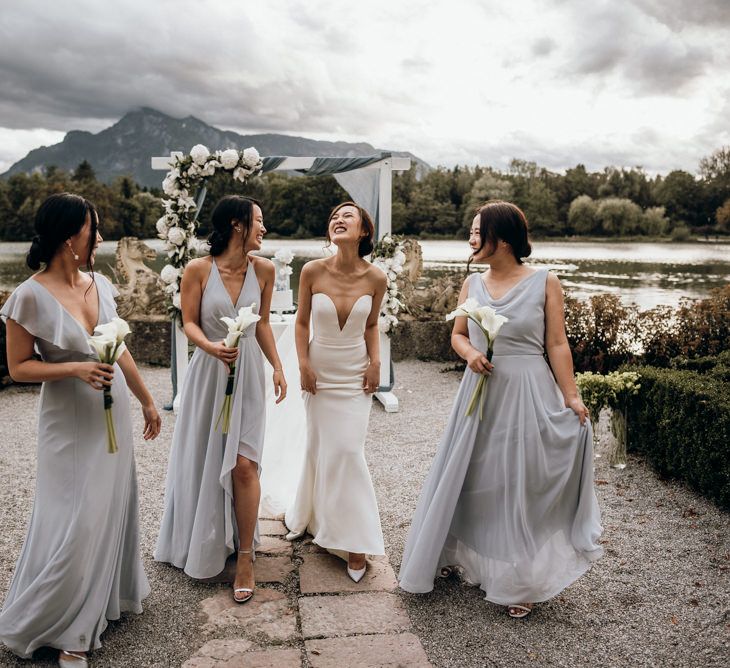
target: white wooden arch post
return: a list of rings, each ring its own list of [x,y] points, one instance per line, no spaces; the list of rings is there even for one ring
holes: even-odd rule
[[[381,160],[358,169],[379,169],[379,196],[377,226],[377,236],[378,240],[391,233],[392,225],[392,171],[407,171],[411,166],[410,158],[388,156]],[[188,354],[188,342],[178,318],[174,322],[175,329],[173,358],[176,365],[177,393],[173,401],[173,410],[177,412],[180,399],[180,393],[189,361]],[[381,366],[380,387],[390,387],[391,348],[389,335],[380,333]],[[310,168],[316,159],[315,157],[287,157],[272,171],[305,170]],[[153,170],[169,171],[177,157],[183,157],[183,152],[171,152],[170,156],[151,158],[151,166]],[[382,391],[375,394],[376,398],[382,403],[386,412],[398,412],[398,399],[392,391]]]

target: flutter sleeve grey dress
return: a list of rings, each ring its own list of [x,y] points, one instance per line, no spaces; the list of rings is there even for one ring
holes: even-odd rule
[[[257,463],[260,472],[265,430],[265,379],[262,353],[255,338],[256,328],[255,322],[245,330],[239,342],[230,428],[226,437],[216,423],[224,399],[228,373],[227,365],[198,348],[193,354],[185,377],[167,470],[164,511],[154,559],[175,565],[193,578],[202,579],[215,576],[223,570],[227,557],[234,552],[238,543],[237,527],[233,507],[232,473],[238,454]],[[238,300],[233,305],[214,260],[200,303],[200,327],[210,341],[222,341],[229,332],[220,317],[236,317],[239,308],[255,303],[257,313],[261,300],[261,291],[255,272],[254,261],[250,261]]]
[[[488,380],[482,422],[477,411],[465,418],[466,409],[479,376],[467,368],[453,405],[451,416],[421,494],[408,537],[399,576],[401,588],[414,593],[431,592],[436,572],[443,566],[461,566],[466,580],[483,588],[487,600],[504,605],[548,600],[581,576],[603,552],[598,542],[601,532],[599,510],[593,484],[592,431],[588,421],[582,426],[577,415],[566,406],[544,355],[545,317],[544,311],[547,270],[541,269],[524,279],[499,299],[492,299],[480,274],[470,276],[467,295],[508,318],[495,341],[492,373]],[[486,351],[486,340],[477,326],[469,320],[469,339],[476,348]]]
[[[140,557],[138,539],[138,502],[129,393],[122,370],[115,364],[112,410],[119,450],[114,454],[107,453],[107,434],[102,393],[75,377],[42,383],[38,424],[36,491],[30,525],[0,617],[0,638],[14,653],[27,658],[39,647],[46,646],[72,651],[86,651],[100,648],[100,636],[110,620],[118,619],[123,611],[140,612],[149,588]],[[88,343],[89,333],[72,317],[44,286],[31,277],[17,288],[0,311],[3,320],[12,319],[35,337],[36,348],[44,361],[53,363],[99,361]],[[115,289],[106,278],[96,273],[99,308],[98,324],[106,323],[116,316]]]

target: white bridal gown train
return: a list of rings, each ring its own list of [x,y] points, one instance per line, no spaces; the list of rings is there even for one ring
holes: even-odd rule
[[[317,379],[317,394],[305,394],[307,425],[307,440],[305,458],[295,500],[286,514],[286,525],[293,533],[308,531],[316,544],[346,559],[349,552],[376,555],[384,555],[384,545],[376,498],[364,454],[364,447],[372,400],[363,390],[363,378],[369,362],[364,337],[365,325],[372,306],[372,296],[363,295],[357,299],[342,329],[339,325],[336,309],[330,297],[322,292],[312,294],[312,319],[313,337],[309,347],[310,362]]]

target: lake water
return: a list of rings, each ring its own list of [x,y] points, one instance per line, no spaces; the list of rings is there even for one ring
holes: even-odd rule
[[[578,297],[607,292],[618,294],[625,303],[636,303],[642,310],[662,304],[675,306],[683,296],[694,299],[706,296],[712,288],[726,285],[730,279],[730,244],[708,243],[682,243],[572,242],[548,241],[534,242],[530,265],[549,268],[557,274],[566,288]],[[432,274],[464,268],[469,252],[468,244],[457,241],[421,241],[425,271]],[[0,289],[11,289],[31,274],[24,264],[24,256],[29,244],[24,242],[0,242]],[[262,254],[271,256],[278,248],[290,248],[298,258],[294,261],[295,277],[305,259],[323,256],[327,252],[324,240],[273,240],[264,241]],[[97,269],[113,277],[114,254],[117,242],[104,242],[98,252]],[[149,240],[148,244],[158,250],[158,259],[151,266],[159,271],[165,263],[161,240]]]

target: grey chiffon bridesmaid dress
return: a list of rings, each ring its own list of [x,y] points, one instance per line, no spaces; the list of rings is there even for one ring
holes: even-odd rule
[[[197,580],[212,577],[223,571],[227,557],[237,549],[238,536],[233,505],[232,472],[239,454],[257,463],[260,472],[265,426],[265,383],[263,355],[255,338],[256,322],[244,331],[239,343],[239,355],[237,359],[230,428],[226,437],[216,423],[224,399],[228,373],[227,365],[197,347],[191,358],[183,386],[168,464],[163,518],[154,556],[155,560],[172,564]],[[249,261],[242,288],[235,305],[226,289],[214,259],[200,305],[200,325],[208,340],[221,341],[229,332],[221,317],[236,317],[239,308],[256,303],[256,313],[262,301],[254,261]]]
[[[100,636],[110,620],[118,619],[123,611],[140,613],[149,588],[140,557],[138,539],[138,502],[129,393],[122,370],[115,364],[112,409],[119,450],[114,454],[107,453],[107,436],[102,393],[75,377],[42,383],[38,424],[36,489],[30,525],[0,617],[0,640],[18,655],[27,658],[39,647],[46,646],[66,650],[86,651],[100,648]],[[43,360],[50,363],[99,361],[88,343],[89,334],[41,283],[30,277],[16,289],[0,311],[3,320],[12,319],[35,337],[35,345]],[[95,274],[99,308],[98,324],[106,323],[116,316],[115,289],[104,276]]]
[[[494,344],[493,371],[488,381],[482,422],[476,412],[465,418],[466,409],[479,376],[467,368],[454,402],[452,412],[418,502],[407,541],[399,576],[401,588],[414,593],[431,592],[437,571],[444,566],[460,566],[466,580],[481,587],[489,601],[505,605],[549,600],[578,578],[602,555],[600,515],[593,484],[592,431],[588,421],[582,426],[578,417],[565,403],[544,355],[546,270],[540,268],[497,299],[492,299],[480,274],[468,278],[468,296],[508,317]],[[474,346],[485,352],[485,338],[477,326],[469,320],[469,338]]]

